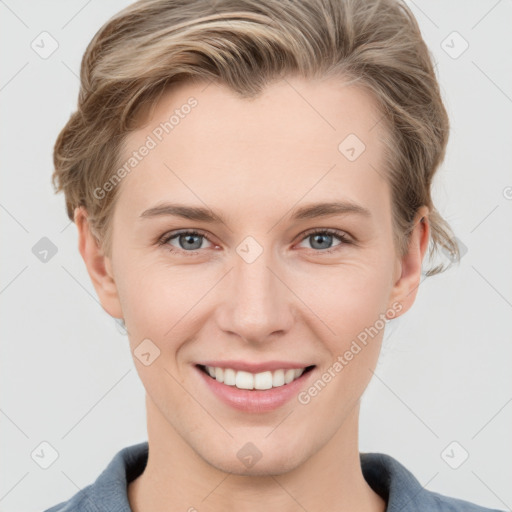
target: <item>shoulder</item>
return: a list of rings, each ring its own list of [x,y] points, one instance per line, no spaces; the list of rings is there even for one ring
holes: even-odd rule
[[[94,505],[91,505],[91,500],[88,494],[90,486],[89,486],[76,493],[73,497],[68,500],[55,505],[50,508],[45,510],[44,512],[97,512],[97,508],[94,508]]]
[[[109,464],[93,483],[83,488],[69,499],[53,506],[43,512],[97,512],[101,510],[115,510],[119,512],[131,512],[127,495],[127,484],[141,474],[147,462],[148,452],[148,443],[146,441],[138,444],[126,447],[117,452]]]
[[[430,497],[433,503],[435,503],[437,508],[432,509],[441,512],[505,512],[502,510],[488,508],[460,499],[444,495],[431,491],[425,491],[430,494]]]
[[[364,477],[373,490],[386,499],[388,504],[385,512],[395,512],[409,510],[427,510],[431,512],[505,512],[502,510],[486,508],[464,500],[448,496],[425,489],[408,469],[397,460],[389,455],[381,453],[360,453],[361,466]]]

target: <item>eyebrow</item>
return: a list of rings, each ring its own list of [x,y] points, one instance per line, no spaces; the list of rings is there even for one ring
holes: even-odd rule
[[[358,204],[348,201],[337,201],[335,202],[311,203],[301,207],[292,211],[291,220],[302,220],[334,215],[357,214],[369,218],[372,216],[370,210]],[[190,220],[212,223],[225,223],[222,217],[207,208],[182,205],[176,204],[164,203],[148,209],[143,212],[140,216],[141,219],[158,217],[163,216],[175,216]]]

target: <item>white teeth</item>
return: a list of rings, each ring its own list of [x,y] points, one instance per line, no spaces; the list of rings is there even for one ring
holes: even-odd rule
[[[304,371],[303,367],[302,369],[295,369],[294,372],[295,372],[294,375],[294,379],[295,379],[301,376]]]
[[[273,380],[271,371],[261,372],[262,373],[255,374],[254,379],[254,389],[264,390],[272,388],[272,384]]]
[[[236,377],[235,386],[240,389],[249,389],[249,390],[254,388],[254,377],[251,373],[243,371],[236,372]]]
[[[287,369],[285,372],[284,379],[285,377],[285,384],[287,384],[293,381],[295,377],[295,370],[293,369]]]
[[[205,366],[206,370],[208,374],[219,382],[242,389],[253,390],[251,389],[262,390],[266,390],[275,387],[279,387],[290,383],[301,376],[306,368],[290,369],[279,369],[272,372],[266,371],[255,374],[244,371],[236,371],[230,368],[224,368]]]
[[[232,369],[225,369],[224,372],[224,383],[231,386],[235,386],[236,384],[236,372]]]
[[[275,387],[279,387],[285,384],[284,372],[285,371],[281,369],[273,372],[272,382],[272,386]]]

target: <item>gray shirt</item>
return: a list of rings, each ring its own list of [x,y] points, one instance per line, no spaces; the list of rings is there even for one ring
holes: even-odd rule
[[[387,454],[377,453],[360,453],[360,458],[363,476],[373,490],[387,502],[386,512],[410,512],[415,511],[436,512],[505,512],[502,510],[485,508],[460,499],[450,497],[424,489],[411,472],[395,459]],[[67,501],[57,504],[44,512],[131,512],[127,495],[127,484],[139,476],[146,466],[148,454],[148,442],[144,442],[126,447],[119,451],[95,481],[78,492]]]

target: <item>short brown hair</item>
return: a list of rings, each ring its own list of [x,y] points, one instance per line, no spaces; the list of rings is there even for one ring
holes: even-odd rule
[[[59,135],[55,145],[53,182],[56,192],[64,190],[68,216],[73,221],[75,207],[82,206],[86,209],[92,229],[107,255],[111,254],[112,214],[119,186],[100,199],[94,192],[112,177],[119,165],[125,136],[140,125],[137,114],[143,105],[153,104],[165,89],[182,80],[212,80],[225,85],[243,97],[255,97],[274,79],[288,75],[305,77],[341,77],[369,90],[377,100],[388,137],[385,141],[386,169],[382,170],[388,180],[392,193],[394,237],[398,254],[405,254],[414,216],[419,206],[428,205],[431,230],[430,259],[439,247],[450,253],[452,262],[460,259],[459,249],[449,226],[432,204],[431,191],[432,178],[444,158],[449,132],[449,121],[440,93],[429,50],[422,38],[417,22],[407,5],[401,0],[219,0],[140,0],[119,12],[98,31],[86,49],[81,66],[78,106]],[[445,270],[446,266],[439,265],[425,273],[431,275]]]

